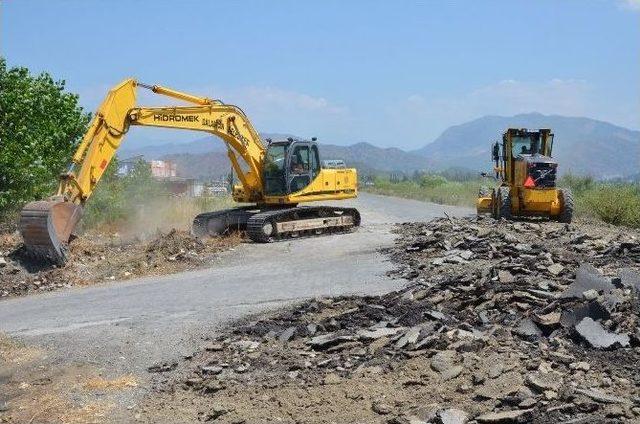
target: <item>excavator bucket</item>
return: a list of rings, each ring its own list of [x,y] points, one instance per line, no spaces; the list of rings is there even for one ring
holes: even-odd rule
[[[67,259],[67,244],[72,233],[82,215],[82,207],[71,202],[50,200],[51,201],[36,201],[29,203],[22,209],[20,217],[19,228],[28,253],[41,260],[47,260],[58,265],[64,265]]]

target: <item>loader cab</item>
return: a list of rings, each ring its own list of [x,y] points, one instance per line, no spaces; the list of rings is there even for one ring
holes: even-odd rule
[[[265,156],[264,177],[264,193],[268,196],[282,196],[297,192],[307,187],[320,172],[320,159],[318,147],[315,141],[306,141],[290,138],[285,141],[277,141],[269,143]]]
[[[552,151],[554,134],[548,129],[533,130],[509,128],[503,135],[502,145],[494,148],[493,160],[500,164],[503,171],[502,179],[510,185],[522,186],[527,181],[528,177],[540,174],[539,178],[534,180],[539,181],[539,187],[555,187],[555,180],[557,164],[552,157]],[[500,152],[500,146],[503,154],[496,160],[496,150]]]

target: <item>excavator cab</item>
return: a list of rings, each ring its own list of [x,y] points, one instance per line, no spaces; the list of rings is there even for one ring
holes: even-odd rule
[[[264,191],[266,196],[281,196],[299,192],[308,186],[320,172],[320,160],[318,146],[314,141],[304,141],[290,138],[285,141],[270,142],[265,155],[264,178]]]

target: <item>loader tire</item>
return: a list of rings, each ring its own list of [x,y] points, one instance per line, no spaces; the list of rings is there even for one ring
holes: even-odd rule
[[[497,219],[503,218],[507,220],[512,220],[511,203],[511,195],[509,187],[499,187],[497,191],[497,199],[498,203],[497,208]]]
[[[562,223],[571,223],[574,209],[574,201],[573,196],[571,190],[567,189],[559,189],[559,197],[561,205],[561,211],[558,217],[558,221]]]
[[[484,186],[482,186],[479,188],[478,197],[482,198],[485,197],[491,197],[491,191],[488,187]]]
[[[491,192],[491,200],[492,198],[491,205],[491,214],[494,219],[499,219],[498,206],[498,191],[495,187]]]

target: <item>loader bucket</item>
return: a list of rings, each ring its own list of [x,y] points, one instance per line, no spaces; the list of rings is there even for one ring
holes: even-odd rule
[[[492,198],[490,197],[479,197],[477,200],[476,205],[477,213],[478,215],[485,214],[491,214],[492,212]]]
[[[19,229],[24,241],[27,252],[37,259],[51,262],[58,265],[64,265],[67,259],[67,244],[72,233],[82,215],[82,207],[70,202],[60,201],[35,201],[27,204],[22,210],[20,216]]]

